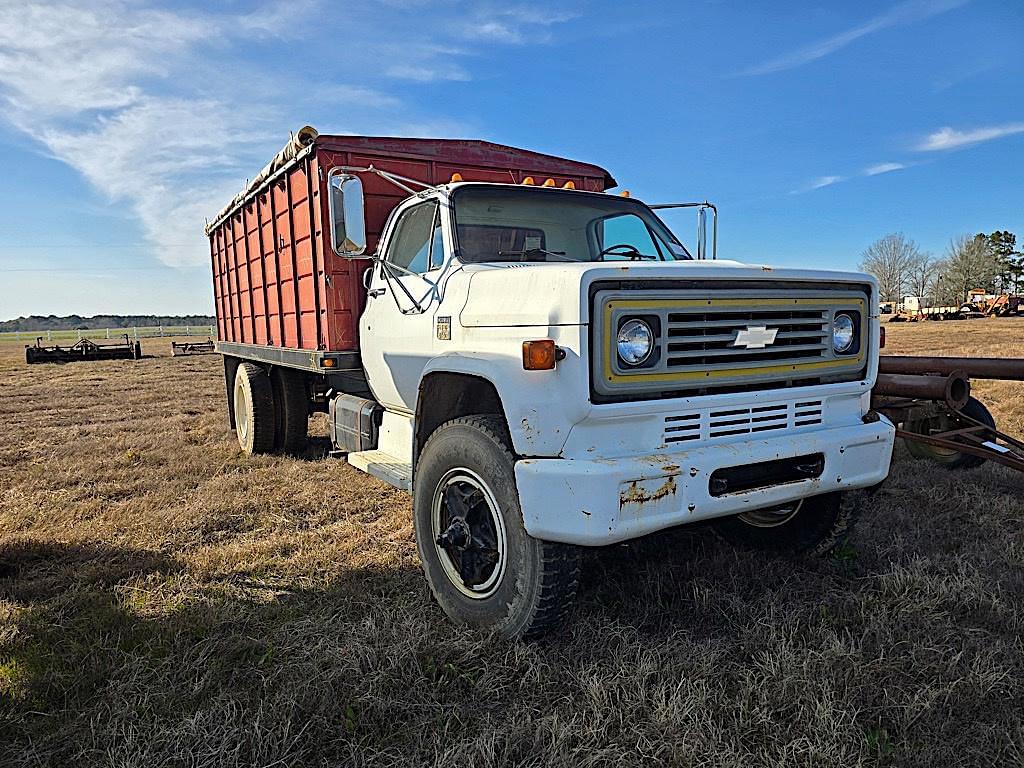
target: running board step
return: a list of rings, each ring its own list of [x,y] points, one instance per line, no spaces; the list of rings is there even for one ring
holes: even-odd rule
[[[379,450],[370,450],[368,451],[352,452],[348,454],[348,462],[353,466],[399,489],[407,492],[411,490],[412,471],[411,464],[402,461],[396,457]]]

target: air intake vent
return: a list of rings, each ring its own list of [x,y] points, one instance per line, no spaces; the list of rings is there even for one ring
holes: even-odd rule
[[[820,400],[804,400],[806,401],[775,403],[738,408],[697,411],[665,417],[663,439],[664,445],[672,445],[694,441],[705,441],[742,435],[754,435],[776,430],[806,428],[822,424],[822,404]]]

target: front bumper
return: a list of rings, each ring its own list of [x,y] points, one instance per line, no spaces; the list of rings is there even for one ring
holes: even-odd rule
[[[895,436],[895,427],[883,417],[879,422],[848,425],[774,437],[692,447],[685,450],[648,455],[590,459],[528,458],[516,462],[515,472],[526,531],[535,538],[579,545],[599,546],[635,538],[676,525],[735,514],[834,491],[850,490],[872,486],[884,480],[888,473]],[[824,456],[824,470],[820,476],[742,492],[713,496],[708,485],[715,470],[818,453]]]

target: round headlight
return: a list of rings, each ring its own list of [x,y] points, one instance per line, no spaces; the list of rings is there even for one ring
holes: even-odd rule
[[[832,326],[832,343],[834,351],[839,354],[846,353],[853,347],[856,336],[855,325],[853,319],[847,314],[837,314],[834,318]]]
[[[633,366],[640,365],[650,357],[653,349],[653,334],[649,325],[642,320],[632,319],[623,324],[617,335],[617,348],[620,359],[627,364]]]

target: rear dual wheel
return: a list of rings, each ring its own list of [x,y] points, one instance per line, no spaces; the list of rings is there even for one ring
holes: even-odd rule
[[[306,444],[308,426],[308,411],[306,385],[301,373],[287,369],[275,368],[269,373],[261,367],[244,361],[237,367],[233,392],[233,404],[236,434],[240,447],[248,455],[276,452],[299,453]]]

